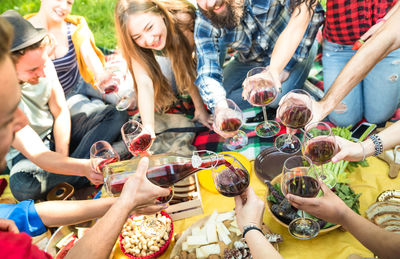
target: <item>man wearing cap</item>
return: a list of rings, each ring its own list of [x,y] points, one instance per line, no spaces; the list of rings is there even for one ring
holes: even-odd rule
[[[119,129],[111,131],[110,127],[115,127],[112,120],[118,116],[117,111],[108,110],[101,113],[92,114],[84,119],[79,114],[79,122],[71,129],[71,118],[62,88],[59,82],[53,65],[47,54],[50,39],[47,35],[47,30],[34,28],[30,23],[13,10],[5,11],[1,16],[10,22],[14,29],[15,33],[11,48],[11,55],[15,64],[22,95],[19,106],[28,118],[30,124],[16,132],[12,147],[6,157],[7,164],[10,169],[10,188],[15,198],[19,200],[43,198],[47,192],[61,182],[68,182],[76,188],[81,188],[89,183],[88,179],[95,184],[99,184],[103,181],[102,176],[92,170],[88,159],[74,159],[78,158],[88,158],[91,144],[101,139],[111,142],[119,137]],[[71,146],[76,147],[68,158],[71,138]]]
[[[32,244],[32,239],[25,233],[37,234],[46,230],[45,225],[50,227],[73,224],[105,215],[75,246],[70,252],[90,258],[107,258],[112,249],[126,219],[132,210],[136,214],[154,213],[162,209],[164,205],[154,205],[156,197],[168,195],[169,190],[161,188],[152,184],[146,179],[145,174],[148,161],[144,160],[139,163],[137,171],[124,186],[123,192],[119,198],[113,198],[79,201],[52,201],[35,204],[31,201],[25,201],[15,205],[8,205],[0,204],[0,255],[1,259],[51,258],[51,256]],[[0,169],[4,169],[4,158],[13,140],[13,135],[27,125],[26,117],[18,107],[20,101],[21,93],[16,74],[15,68],[9,54],[12,28],[4,19],[0,17],[0,140]],[[3,218],[5,215],[4,210],[8,211],[7,215],[16,220],[17,226],[13,220]],[[31,204],[25,207],[27,203]],[[106,224],[112,222],[114,224]]]

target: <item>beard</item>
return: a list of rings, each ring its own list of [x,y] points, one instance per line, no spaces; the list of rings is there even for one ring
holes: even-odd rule
[[[215,27],[222,29],[223,28],[232,29],[238,26],[243,18],[244,10],[244,0],[221,0],[216,2],[221,2],[225,4],[225,12],[218,14],[214,12],[212,8],[205,10],[199,8],[205,17],[207,17]]]

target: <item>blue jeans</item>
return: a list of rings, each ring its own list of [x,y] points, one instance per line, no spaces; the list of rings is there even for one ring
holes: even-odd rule
[[[339,126],[343,126],[354,125],[364,117],[369,123],[381,123],[391,118],[395,111],[399,103],[400,91],[400,82],[399,78],[400,68],[400,50],[395,50],[375,66],[360,83],[356,85],[353,89],[342,101],[344,105],[344,109],[331,112],[328,117],[330,121]],[[324,89],[325,93],[327,92],[342,69],[355,53],[352,49],[352,45],[341,45],[324,40],[323,45],[323,56],[322,60],[323,64]]]
[[[268,66],[270,61],[268,57],[262,62],[252,62],[244,63],[240,62],[235,58],[230,60],[224,69],[223,74],[224,80],[223,85],[226,91],[227,96],[226,97],[233,100],[242,110],[251,107],[250,103],[242,98],[242,84],[249,70],[255,67],[264,66]],[[281,98],[290,90],[303,88],[304,83],[307,78],[315,57],[317,49],[317,44],[315,43],[311,49],[308,57],[303,61],[295,65],[292,70],[288,79],[282,83],[282,92],[278,94],[277,98],[268,106],[275,108],[277,107]]]

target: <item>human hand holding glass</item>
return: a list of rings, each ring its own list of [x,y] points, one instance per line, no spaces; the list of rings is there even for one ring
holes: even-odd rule
[[[299,129],[304,127],[311,120],[312,116],[312,111],[311,113],[312,105],[312,97],[305,91],[301,89],[296,89],[291,91],[283,98],[277,111],[277,116],[283,124],[287,127],[287,134],[283,134],[275,138],[274,144],[277,149],[283,152],[288,153],[294,153],[300,150],[301,146],[301,142],[299,138],[293,135],[292,134],[293,129]]]
[[[213,127],[214,131],[225,139],[224,145],[227,149],[232,150],[236,150],[241,148],[247,145],[248,141],[248,138],[244,131],[239,130],[243,123],[244,118],[242,113],[239,107],[230,99],[226,99],[226,104],[224,105],[217,106],[214,113],[214,118]]]
[[[136,97],[135,92],[133,89],[133,81],[131,82],[130,74],[127,68],[125,61],[119,59],[108,62],[105,67],[104,73],[97,83],[100,92],[105,95],[114,95],[116,98],[116,110],[122,111],[128,109],[131,105],[135,103],[135,99]]]
[[[284,195],[291,194],[306,198],[316,197],[319,192],[320,188],[319,180],[312,162],[308,157],[300,156],[293,156],[284,161],[283,174],[281,180],[281,190]],[[320,228],[317,222],[309,218],[305,218],[303,210],[301,213],[301,217],[294,220],[289,224],[289,233],[295,237],[301,239],[310,239],[316,236],[319,232]]]
[[[243,84],[244,88],[243,93],[245,98],[251,105],[256,106],[261,106],[263,111],[264,118],[264,122],[257,125],[255,131],[258,136],[263,138],[275,136],[280,130],[280,126],[279,123],[273,120],[268,120],[266,111],[266,107],[276,99],[278,93],[274,84],[268,76],[268,71],[263,67],[256,67],[248,71],[247,76]]]

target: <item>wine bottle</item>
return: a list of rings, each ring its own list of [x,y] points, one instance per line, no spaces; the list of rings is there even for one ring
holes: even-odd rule
[[[188,157],[173,153],[167,153],[154,155],[149,157],[149,166],[146,175],[149,181],[158,186],[166,188],[173,185],[188,176],[202,169],[224,165],[229,168],[235,170],[224,158],[224,156],[209,152],[210,156],[201,157],[195,152],[192,157]],[[102,169],[106,191],[111,195],[118,195],[122,190],[124,184],[130,176],[135,172],[141,158],[139,157],[132,158],[134,159],[109,164],[105,165]]]

